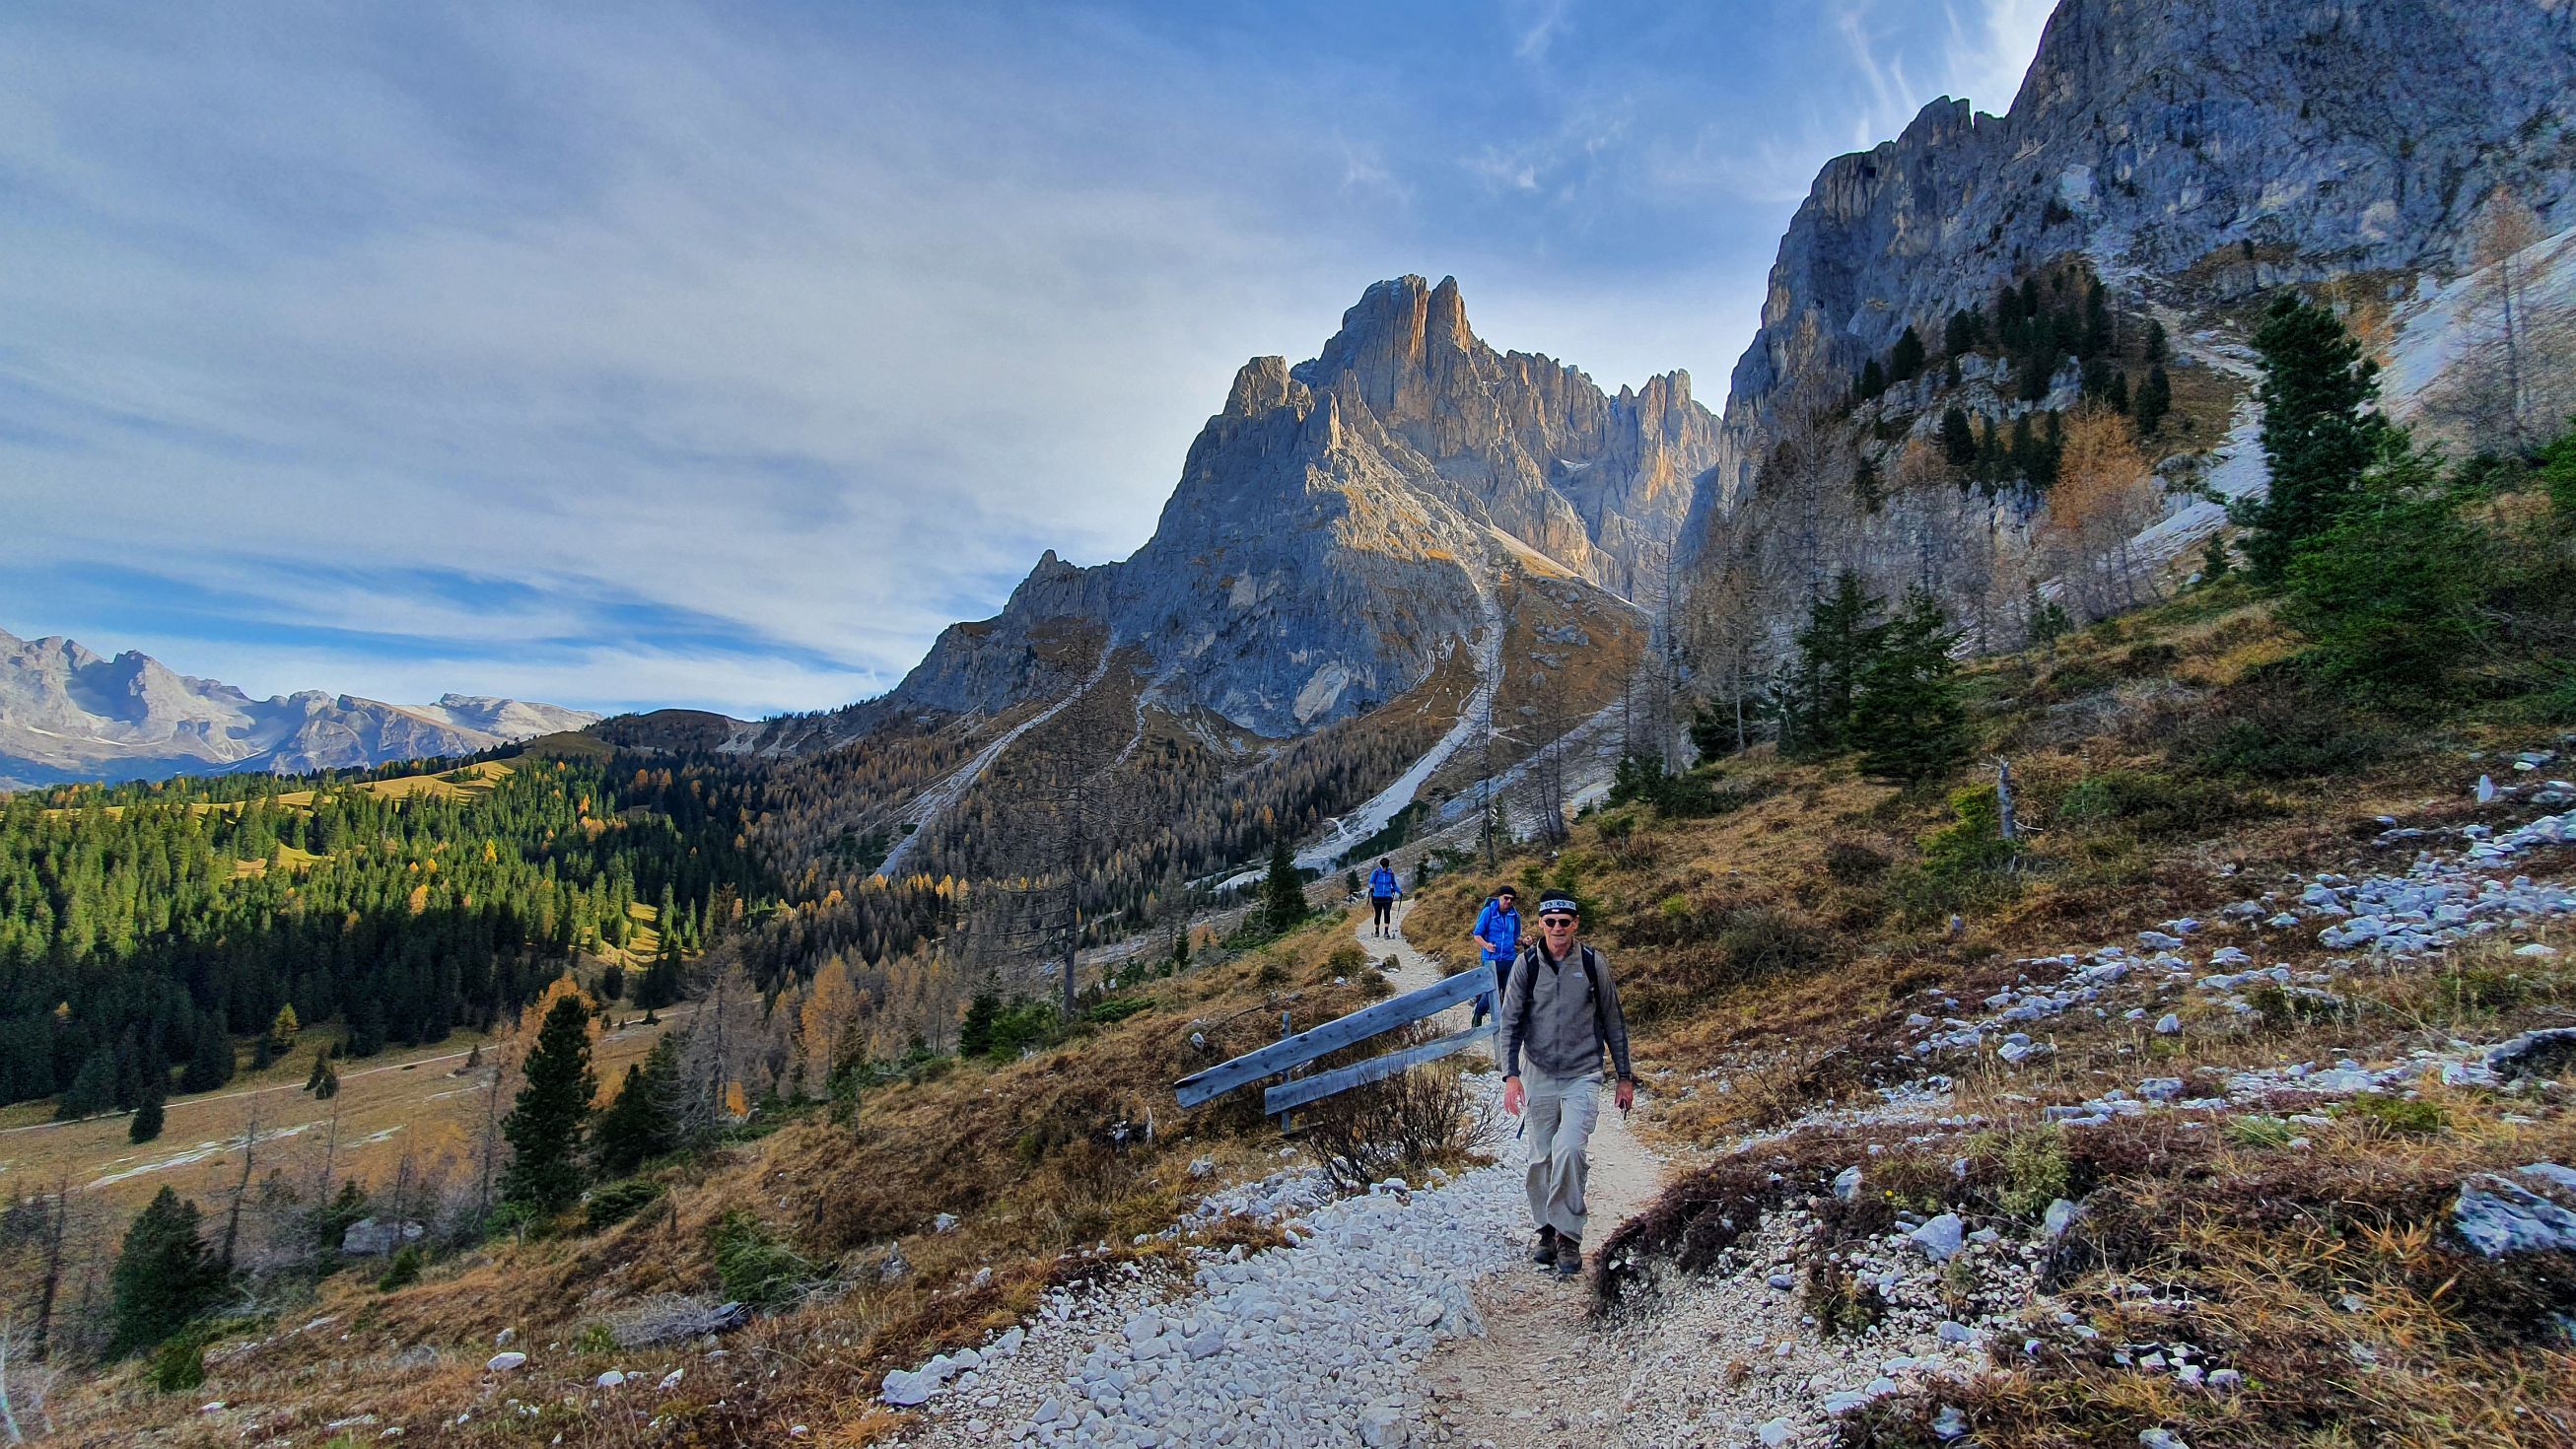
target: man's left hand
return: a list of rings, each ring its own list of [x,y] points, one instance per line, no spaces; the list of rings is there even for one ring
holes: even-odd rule
[[[1622,1079],[1615,1084],[1614,1099],[1616,1108],[1625,1114],[1631,1109],[1634,1099],[1635,1085],[1632,1080]]]

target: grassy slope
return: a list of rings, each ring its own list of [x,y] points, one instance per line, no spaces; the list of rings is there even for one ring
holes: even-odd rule
[[[2326,871],[2403,873],[2406,855],[2369,846],[2384,814],[2423,827],[2527,820],[2534,807],[2477,807],[2469,790],[2496,750],[2556,746],[2557,730],[2474,718],[2403,724],[2333,718],[2312,701],[2284,701],[2258,668],[2292,652],[2261,605],[2222,587],[2069,641],[2054,652],[1979,665],[1985,752],[2011,757],[2035,849],[2011,898],[1931,899],[1913,865],[1953,813],[1947,799],[1860,780],[1847,763],[1735,762],[1722,773],[1740,809],[1682,822],[1624,809],[1584,827],[1558,860],[1509,863],[1522,887],[1571,886],[1592,904],[1592,935],[1617,961],[1667,1145],[1716,1160],[1613,1241],[1698,1266],[1766,1205],[1814,1202],[1836,1170],[1873,1152],[1872,1180],[1912,1186],[1917,1212],[1953,1206],[2021,1234],[2050,1195],[2085,1196],[2088,1222],[2050,1264],[2046,1284],[2102,1338],[2051,1337],[2036,1361],[2015,1356],[1967,1403],[1984,1444],[2133,1443],[2138,1430],[2170,1423],[2192,1443],[2568,1443],[2569,1358],[2544,1325],[2576,1302],[2566,1263],[2479,1260],[2444,1232],[2463,1175],[2576,1153],[2576,1124],[2563,1085],[2511,1097],[2426,1083],[2411,1101],[2223,1132],[2186,1132],[2164,1113],[2077,1133],[2043,1129],[2039,1110],[2160,1075],[2214,1093],[2231,1069],[2353,1057],[2367,1064],[2576,1020],[2576,969],[2508,953],[2529,935],[2495,940],[2432,963],[2339,975],[2347,1010],[2234,1017],[2201,992],[2176,993],[2139,1022],[2073,1011],[2028,1029],[2058,1050],[2016,1070],[1985,1052],[1918,1062],[1903,1020],[1943,990],[1967,1007],[2030,972],[2022,958],[2134,942],[2136,932]],[[2285,779],[2222,773],[2209,760],[2232,720],[2251,724],[2235,741],[2322,747],[2373,738],[2373,758]],[[2112,1360],[2117,1342],[2162,1339],[2213,1345],[2255,1388],[2213,1397]],[[1878,1106],[1871,1088],[1956,1073],[1955,1106],[1982,1125],[1927,1134],[1923,1119],[1870,1130],[1828,1109]],[[1489,882],[1461,877],[1433,886],[1410,923],[1417,940],[1460,937]],[[2217,928],[2198,947],[2235,943],[2302,972],[2325,965],[2314,922],[2302,931]],[[1928,1443],[1929,1405],[1897,1403],[1844,1429],[1849,1442]],[[2128,781],[2123,814],[2086,820],[2064,808],[2083,779]],[[1828,1244],[1886,1230],[1890,1205],[1828,1210]],[[2506,873],[2565,880],[2576,853],[2529,854]],[[2156,1036],[2151,1019],[2169,1004],[2186,1022],[2182,1036]],[[1752,1156],[1717,1156],[1766,1133]],[[2121,1288],[2161,1284],[2147,1304]]]
[[[1021,1319],[1051,1283],[1179,1257],[1160,1233],[1212,1186],[1277,1169],[1279,1138],[1248,1093],[1184,1114],[1172,1105],[1171,1080],[1274,1037],[1281,1009],[1307,1024],[1355,1009],[1385,990],[1350,947],[1348,921],[1337,914],[1268,948],[1141,987],[1152,1008],[1007,1066],[947,1061],[866,1093],[855,1129],[836,1126],[816,1107],[766,1108],[743,1139],[648,1173],[664,1194],[636,1217],[605,1231],[491,1245],[433,1265],[421,1284],[385,1295],[357,1271],[324,1280],[315,1301],[289,1307],[210,1346],[208,1384],[184,1396],[150,1396],[121,1368],[57,1413],[77,1439],[111,1443],[156,1427],[239,1431],[241,1422],[316,1424],[363,1413],[462,1443],[626,1442],[737,1443],[804,1423],[825,1443],[860,1442],[891,1421],[873,1400],[881,1374]],[[804,1259],[819,1289],[812,1299],[724,1338],[720,1356],[689,1344],[630,1352],[607,1348],[597,1331],[667,1293],[728,1297],[708,1243],[711,1226],[729,1211],[746,1212]],[[555,1402],[609,1367],[684,1369],[684,1387],[667,1392]],[[535,1362],[506,1384],[482,1372],[494,1334],[513,1327]],[[1276,1241],[1235,1221],[1193,1241]],[[535,1420],[495,1411],[510,1394],[548,1405]],[[241,1407],[212,1427],[192,1412],[215,1397]],[[891,1283],[880,1276],[891,1247],[911,1270]],[[954,1232],[931,1230],[942,1211],[963,1220]],[[667,1440],[646,1433],[656,1415],[672,1428]],[[1205,1180],[1189,1171],[1199,1157],[1213,1161]]]
[[[2547,1442],[2539,1414],[2564,1398],[2565,1360],[2531,1341],[2548,1288],[2525,1271],[2484,1269],[2447,1247],[2438,1227],[2462,1172],[2576,1152],[2561,1099],[2431,1090],[2432,1130],[2355,1113],[2305,1128],[2307,1149],[2135,1121],[2076,1135],[2035,1130],[2036,1108],[2161,1074],[2196,1080],[2240,1063],[2387,1057],[2452,1033],[2488,1041],[2525,1025],[2576,1020],[2576,984],[2559,968],[2479,954],[2445,973],[2354,978],[2347,994],[2376,1002],[2344,1017],[2219,1027],[2199,1007],[2180,1042],[2075,1013],[2047,1024],[2059,1051],[2024,1073],[1958,1068],[1960,1107],[1987,1122],[1918,1143],[1919,1127],[1809,1126],[1739,1160],[1717,1150],[1921,1074],[1901,1022],[1928,989],[1972,1002],[2024,972],[2016,958],[2133,939],[2136,930],[2276,885],[2282,873],[2391,865],[2361,842],[2384,812],[2424,825],[2469,819],[2467,749],[2543,744],[2542,732],[2470,719],[2387,739],[2372,760],[2300,779],[2221,778],[2195,756],[2232,719],[2281,738],[2315,733],[2255,673],[2291,650],[2260,605],[2222,588],[1972,674],[1986,749],[2011,755],[2038,846],[2014,896],[1942,899],[1918,875],[1924,842],[1953,818],[1940,791],[1899,792],[1836,763],[1731,762],[1721,770],[1723,814],[1669,821],[1632,807],[1586,822],[1560,858],[1508,860],[1514,879],[1577,889],[1620,973],[1654,1100],[1647,1127],[1680,1157],[1717,1163],[1620,1234],[1639,1250],[1703,1261],[1717,1213],[1800,1199],[1877,1139],[1882,1177],[2024,1232],[2036,1187],[2088,1195],[2087,1258],[2057,1264],[2050,1287],[2106,1334],[2189,1333],[2231,1355],[2261,1392],[2192,1401],[2067,1339],[1980,1389],[1970,1405],[1986,1444],[2133,1442],[2139,1426],[2182,1422],[2192,1443]],[[1153,1009],[1007,1067],[941,1066],[869,1093],[851,1130],[809,1108],[764,1114],[775,1130],[653,1172],[663,1199],[619,1227],[468,1252],[389,1296],[344,1273],[303,1304],[215,1345],[207,1387],[179,1402],[111,1390],[79,1404],[75,1433],[101,1442],[183,1422],[207,1398],[237,1406],[199,1428],[235,1435],[242,1419],[307,1426],[363,1412],[456,1442],[731,1443],[807,1425],[817,1443],[860,1442],[889,1424],[871,1398],[879,1374],[1023,1317],[1049,1284],[1172,1252],[1155,1234],[1210,1185],[1274,1168],[1277,1136],[1239,1100],[1174,1112],[1171,1079],[1271,1036],[1286,992],[1301,1024],[1363,1001],[1338,920],[1259,953],[1147,986]],[[831,1288],[723,1340],[725,1348],[602,1349],[598,1329],[664,1292],[723,1295],[708,1230],[728,1209],[751,1213]],[[1420,944],[1460,941],[1487,881],[1461,876],[1432,886],[1409,925]],[[2126,812],[2084,823],[2063,808],[2080,779],[2132,779]],[[2188,1286],[2193,1315],[2180,1326],[2116,1291],[2130,1277]],[[672,1390],[565,1396],[607,1367],[685,1374]],[[498,1329],[516,1327],[533,1363],[505,1381],[480,1369]],[[1910,1443],[1928,1406],[1895,1403],[1854,1432]],[[1883,1230],[1884,1201],[1837,1219],[1841,1234]],[[2352,1370],[2356,1334],[2379,1353],[2386,1378]],[[877,1271],[896,1244],[912,1271],[889,1283]],[[2520,868],[2563,877],[2572,862],[2542,856]],[[546,1406],[513,1418],[507,1396]]]

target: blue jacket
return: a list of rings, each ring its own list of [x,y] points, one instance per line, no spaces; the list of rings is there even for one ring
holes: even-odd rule
[[[1505,910],[1498,899],[1487,902],[1478,918],[1472,934],[1493,943],[1493,948],[1483,952],[1483,960],[1499,966],[1514,959],[1520,939],[1523,919],[1515,909]]]
[[[1392,898],[1400,893],[1396,874],[1390,869],[1383,866],[1374,869],[1369,878],[1369,891],[1373,898]]]

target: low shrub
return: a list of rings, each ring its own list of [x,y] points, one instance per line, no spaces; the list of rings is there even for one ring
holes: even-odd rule
[[[417,1245],[405,1245],[394,1253],[376,1286],[380,1292],[391,1293],[419,1281],[424,1261],[422,1252]]]
[[[1485,1125],[1479,1099],[1470,1093],[1455,1062],[1445,1061],[1403,1072],[1329,1097],[1300,1110],[1298,1129],[1312,1155],[1341,1190],[1358,1191],[1393,1174],[1416,1180],[1435,1167],[1451,1171],[1465,1164]],[[1425,1033],[1399,1037],[1389,1050],[1428,1039]]]
[[[1085,1010],[1084,1019],[1094,1024],[1114,1024],[1151,1009],[1154,1005],[1152,998],[1114,996],[1104,998],[1092,1004]]]
[[[194,1334],[187,1334],[164,1343],[154,1353],[147,1375],[153,1387],[161,1393],[178,1393],[199,1389],[205,1383],[204,1341]]]
[[[1877,879],[1885,874],[1891,863],[1890,857],[1882,852],[1857,842],[1836,840],[1828,845],[1824,854],[1824,866],[1829,877],[1838,883],[1846,885],[1858,885]]]
[[[2341,1108],[2337,1115],[2366,1124],[2379,1133],[2390,1136],[2435,1136],[2447,1131],[2450,1125],[2448,1113],[2437,1103],[2366,1092],[2355,1097]]]
[[[663,1190],[658,1185],[643,1179],[626,1179],[603,1185],[591,1192],[584,1205],[584,1223],[588,1230],[597,1231],[625,1220],[658,1198]]]
[[[2041,1217],[2051,1202],[2071,1195],[2072,1167],[2063,1130],[2052,1124],[2015,1133],[2005,1143],[2002,1155],[2004,1179],[1996,1196],[2005,1210],[2021,1218]]]
[[[2015,871],[2021,852],[2020,842],[2001,838],[1999,805],[1990,789],[1966,789],[1950,797],[1956,821],[1924,839],[1922,863],[1897,873],[1894,882],[1895,895],[1908,919],[1919,924],[1953,913],[1992,909],[2017,897],[2021,885]]]
[[[1818,1258],[1808,1262],[1802,1284],[1802,1301],[1822,1332],[1833,1337],[1859,1337],[1877,1326],[1886,1317],[1888,1306],[1875,1284],[1856,1277],[1847,1267],[1830,1259]]]
[[[2388,755],[2395,740],[2386,727],[2357,712],[2314,682],[2293,663],[2259,668],[2219,697],[2214,710],[2183,723],[2170,742],[2170,758],[2201,770],[2265,780],[2307,779],[2360,768]]]
[[[1730,984],[1743,984],[1789,974],[1802,974],[1824,963],[1831,944],[1821,932],[1784,912],[1765,906],[1732,911],[1719,933],[1718,942]]]
[[[2080,829],[2093,829],[2117,822],[2145,837],[2199,834],[2238,821],[2278,813],[2278,807],[2265,796],[2248,793],[2227,780],[2205,776],[2181,777],[2136,770],[2114,769],[2086,775],[2067,791],[2056,812],[2060,821]]]
[[[727,1297],[761,1308],[777,1309],[798,1297],[813,1276],[811,1265],[791,1248],[776,1239],[758,1219],[745,1212],[738,1210],[726,1212],[709,1230],[708,1241],[718,1276]]]

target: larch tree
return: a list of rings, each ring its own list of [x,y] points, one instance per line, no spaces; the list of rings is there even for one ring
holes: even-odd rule
[[[2148,583],[2147,568],[2137,554],[2134,539],[2155,517],[2158,490],[2126,416],[2098,403],[2080,405],[2065,428],[2056,485],[2047,498],[2047,517],[2038,533],[2044,570],[2060,579],[2066,596],[2086,618],[2099,618],[2136,605]]]
[[[826,1095],[832,1074],[843,1066],[848,1040],[857,1019],[859,1000],[842,957],[836,953],[817,971],[800,1004],[798,1016],[798,1049],[800,1076],[809,1097]]]

